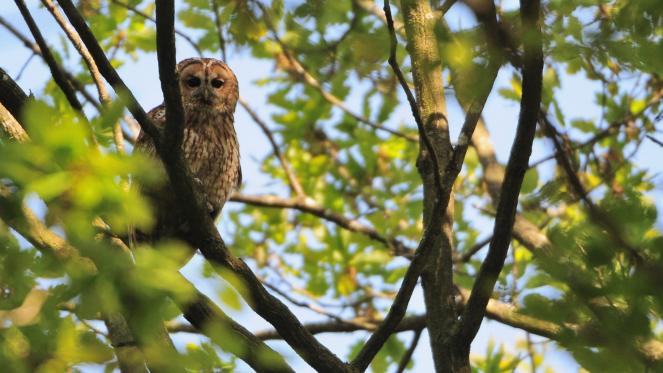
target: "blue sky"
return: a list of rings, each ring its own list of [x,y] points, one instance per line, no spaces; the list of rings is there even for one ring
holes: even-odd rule
[[[269,180],[260,173],[257,161],[270,151],[270,146],[260,130],[239,106],[236,117],[236,127],[241,147],[242,166],[244,174],[244,191],[248,193],[264,193]],[[500,160],[506,161],[518,116],[518,103],[505,100],[495,93],[498,87],[508,87],[512,72],[504,68],[499,76],[493,93],[486,106],[484,114]],[[246,54],[230,52],[227,62],[239,78],[241,95],[250,100],[251,104],[261,117],[268,119],[272,111],[266,104],[266,89],[251,83],[257,80],[269,76],[273,69],[273,62],[255,60]],[[124,80],[143,106],[148,109],[161,103],[162,99],[157,73],[156,54],[141,55],[136,61],[129,60],[119,71]],[[594,94],[600,87],[581,76],[562,76],[560,103],[567,118],[580,117],[598,120],[600,113],[594,102]],[[489,340],[493,339],[497,344],[504,343],[505,349],[512,351],[515,340],[523,338],[524,334],[518,330],[488,321],[483,324],[480,332],[472,346],[472,351],[480,355],[484,354]],[[3,57],[0,65],[14,78],[30,54],[24,46],[0,27],[0,43],[3,47]],[[26,90],[40,91],[50,75],[44,63],[38,58],[33,58],[18,82]],[[55,34],[59,30],[46,11],[36,7],[37,1],[27,1],[49,43],[60,46],[60,36]],[[551,348],[545,361],[557,371],[567,372],[577,370],[577,365],[568,354]],[[185,273],[215,300],[222,284],[221,280],[204,283],[196,280],[195,272],[202,261],[197,257],[185,269]],[[660,173],[663,168],[653,155],[661,150],[646,140],[638,160],[641,166]],[[344,355],[355,338],[347,335],[322,335],[318,338],[332,350]],[[415,354],[416,365],[415,371],[432,371],[427,335],[425,333]],[[251,330],[264,330],[268,325],[244,306],[241,312],[229,312],[240,322]],[[25,33],[29,34],[12,1],[1,1],[0,14]],[[474,23],[473,19],[462,6],[454,6],[446,18],[452,27],[461,25],[465,27]],[[463,120],[463,114],[451,98],[448,103],[452,138],[456,137]],[[298,372],[313,371],[283,342],[269,342],[292,359]],[[402,105],[390,120],[390,124],[413,123],[408,108]],[[535,147],[531,160],[537,160],[551,153],[550,144],[538,143]],[[418,313],[423,311],[423,299],[419,290],[412,299],[409,311]],[[178,59],[196,55],[188,45],[178,40]],[[663,196],[660,178],[656,178],[657,189],[650,195],[656,199],[659,209],[663,207]],[[321,320],[319,316],[309,311],[292,308],[305,321]],[[477,220],[484,231],[481,237],[488,235],[493,228],[490,221],[477,215]],[[176,340],[180,346],[198,338],[190,335],[179,335]],[[353,94],[346,102],[349,107],[359,110],[361,103]],[[411,340],[411,333],[403,333],[405,342]],[[508,1],[505,5],[512,6],[518,2]],[[245,365],[239,371],[250,371]]]

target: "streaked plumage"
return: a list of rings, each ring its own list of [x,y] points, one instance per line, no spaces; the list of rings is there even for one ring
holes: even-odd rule
[[[180,62],[177,66],[185,116],[184,136],[182,146],[183,156],[197,182],[207,198],[208,207],[213,218],[217,217],[230,195],[241,183],[241,171],[239,159],[239,148],[234,127],[234,112],[238,98],[238,83],[234,74],[226,64],[219,60],[208,58],[190,58]],[[156,188],[141,188],[151,201],[155,212],[156,224],[152,232],[137,232],[139,240],[152,239],[185,234],[186,228],[177,211],[174,193],[167,183]],[[158,158],[151,138],[145,133],[141,131],[136,144],[136,151]],[[159,126],[165,126],[165,108],[163,104],[152,109],[147,115]]]

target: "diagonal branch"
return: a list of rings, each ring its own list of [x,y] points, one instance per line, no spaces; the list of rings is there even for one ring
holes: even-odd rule
[[[586,189],[583,185],[580,179],[574,170],[566,150],[560,142],[558,138],[558,132],[552,123],[548,118],[545,112],[540,111],[540,120],[544,131],[554,144],[556,158],[558,163],[562,168],[573,191],[585,204],[589,213],[590,217],[604,227],[609,235],[619,246],[623,247],[630,256],[638,263],[642,263],[645,259],[636,247],[633,246],[625,240],[621,233],[621,229],[613,222],[607,214],[599,209],[590,198]]]
[[[83,59],[89,71],[98,93],[99,100],[102,104],[106,104],[110,103],[111,99],[108,91],[100,73],[92,57],[77,33],[66,20],[51,0],[41,0],[42,3],[48,10],[65,33],[70,41]],[[124,153],[124,137],[120,123],[119,121],[113,125],[113,138],[118,152]],[[68,77],[72,84],[75,79]],[[87,91],[81,88],[79,91],[83,93]],[[92,99],[88,101],[95,103]]]
[[[0,139],[6,138],[20,142],[23,142],[29,140],[29,137],[23,128],[18,122],[9,110],[5,107],[0,100],[0,129],[3,131],[0,131]]]
[[[38,46],[42,56],[49,67],[52,76],[57,85],[61,89],[70,105],[84,118],[83,108],[67,78],[51,52],[33,18],[23,0],[15,0],[15,2],[20,11]]]
[[[29,98],[21,88],[1,67],[0,70],[0,101],[16,120],[21,120],[22,116],[21,112]],[[1,22],[4,20],[0,16],[0,24],[6,25]]]
[[[523,92],[521,102],[521,109],[516,134],[509,159],[498,205],[493,234],[488,253],[478,273],[466,308],[463,313],[458,333],[458,342],[463,344],[461,348],[468,349],[478,330],[485,313],[485,309],[503,265],[510,244],[520,189],[528,164],[533,142],[541,99],[543,59],[540,27],[541,13],[539,0],[522,1],[521,15],[524,26],[529,36],[525,45],[525,58],[523,70]]]
[[[152,138],[155,144],[159,141],[160,135],[160,131],[147,116],[146,112],[142,108],[135,97],[117,73],[104,53],[93,34],[71,0],[57,0],[65,14],[85,44],[96,63],[101,74],[120,96],[125,95],[128,102],[128,109],[141,126]]]
[[[411,360],[415,350],[418,345],[421,335],[423,331],[423,327],[415,330],[410,345],[402,357],[397,368],[396,373],[403,373],[406,369]]]
[[[178,274],[179,281],[187,288],[182,290],[195,296],[189,301],[183,300],[176,296],[172,297],[182,311],[184,316],[194,327],[194,331],[201,332],[207,336],[224,350],[237,356],[258,372],[295,372],[292,368],[288,366],[284,358],[252,333],[229,317],[209,298],[197,290],[193,284],[182,275]]]
[[[301,324],[288,308],[265,289],[247,265],[242,261],[231,255],[219,234],[212,220],[203,207],[202,196],[195,191],[188,175],[180,157],[169,157],[160,141],[155,141],[155,145],[162,158],[183,214],[192,228],[188,241],[194,247],[199,247],[206,259],[217,266],[222,275],[228,274],[220,268],[228,269],[243,281],[248,293],[244,294],[255,311],[277,328],[284,338],[307,362],[320,371],[349,371],[349,367],[313,337]],[[129,107],[143,129],[154,139],[160,139],[159,131],[149,119],[119,76],[109,63],[107,58],[83,19],[70,0],[58,0],[63,10],[85,43],[107,81],[117,90],[123,91],[129,103]],[[164,71],[169,75],[175,72]]]

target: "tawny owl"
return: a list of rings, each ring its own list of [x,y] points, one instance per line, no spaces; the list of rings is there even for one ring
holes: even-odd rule
[[[239,156],[239,148],[234,127],[234,112],[239,95],[237,79],[229,67],[222,61],[210,58],[189,58],[178,63],[177,68],[185,116],[182,150],[184,159],[206,198],[209,211],[213,219],[217,217],[233,190],[240,185],[242,179]],[[142,241],[171,236],[186,236],[186,226],[177,210],[175,197],[168,183],[155,187],[142,189],[143,193],[147,196],[153,206],[156,222],[154,229],[150,232],[137,232],[137,239]],[[149,135],[141,131],[135,147],[136,151],[158,158],[153,142]],[[162,103],[147,114],[157,126],[165,126],[165,107]]]

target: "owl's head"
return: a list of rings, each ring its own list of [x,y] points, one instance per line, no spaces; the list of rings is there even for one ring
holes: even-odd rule
[[[232,70],[223,62],[219,60],[211,58],[188,58],[178,63],[177,68],[179,75],[179,82],[184,104],[193,105],[202,109],[209,108],[230,113],[234,112],[239,95],[238,90],[238,82]]]

